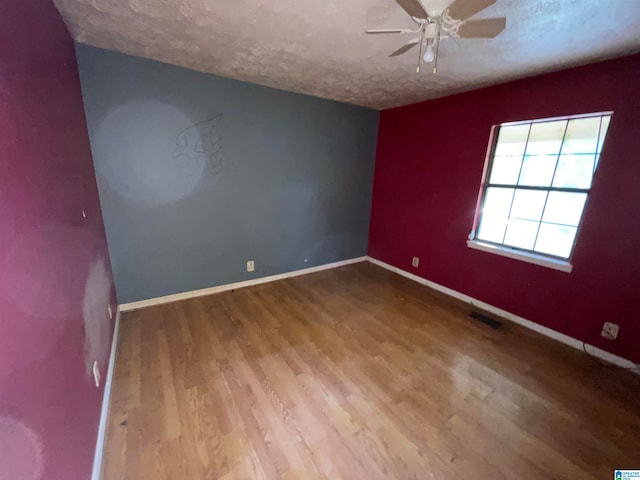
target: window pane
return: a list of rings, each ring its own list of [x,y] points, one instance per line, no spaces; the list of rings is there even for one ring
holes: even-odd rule
[[[562,154],[581,153],[595,153],[597,148],[599,129],[600,131],[600,117],[592,117],[588,118],[574,119],[569,121],[562,149]]]
[[[542,223],[539,232],[535,248],[536,252],[544,253],[564,258],[568,258],[571,252],[577,230],[577,227],[569,227]]]
[[[611,116],[604,116],[601,121],[600,136],[598,143],[597,151],[599,154],[602,150],[603,145],[605,140],[608,129],[610,124]]]
[[[510,209],[514,192],[514,188],[488,187],[483,207],[483,215],[488,215],[494,217],[502,217],[507,218],[509,214]]]
[[[522,161],[522,157],[512,157],[496,156],[493,162],[489,182],[493,184],[508,184],[513,185],[517,183],[520,168]]]
[[[561,121],[545,122],[532,124],[530,135],[526,150],[527,155],[557,155],[559,154],[567,123],[566,119]]]
[[[498,139],[495,154],[497,156],[523,156],[529,132],[530,124],[521,125],[505,126],[500,127]]]
[[[517,185],[536,186],[540,186],[547,187],[551,185],[556,162],[557,160],[557,156],[526,156],[524,160],[519,180]]]
[[[547,191],[527,190],[516,190],[510,217],[513,218],[532,220],[539,222],[542,216],[545,202],[547,195]]]
[[[539,224],[538,222],[515,219],[510,219],[508,223],[504,244],[520,248],[531,250],[533,249]]]
[[[588,155],[561,155],[556,171],[553,183],[553,187],[564,188],[590,188],[592,179],[594,164],[594,154]]]
[[[478,235],[479,239],[498,243],[502,243],[514,192],[513,188],[504,188],[491,187],[487,188]]]
[[[507,217],[494,217],[483,215],[478,234],[478,239],[498,243],[502,243],[507,222]]]
[[[554,192],[550,192],[548,198],[543,218],[543,222],[555,223],[573,226],[578,226],[583,210],[587,195],[586,193]]]

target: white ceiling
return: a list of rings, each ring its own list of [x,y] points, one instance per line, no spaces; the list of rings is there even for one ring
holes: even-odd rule
[[[363,30],[373,28],[409,28],[415,25],[394,0],[54,0],[78,42],[149,58],[223,76],[377,109],[382,109],[438,97],[504,81],[640,51],[640,0],[501,0],[473,18],[507,16],[507,29],[494,39],[447,39],[442,42],[442,57],[437,75],[432,75],[427,67],[420,75],[415,73],[417,51],[393,59],[386,56],[407,41],[407,36],[393,35],[366,36]],[[440,11],[453,0],[422,0],[429,13]]]

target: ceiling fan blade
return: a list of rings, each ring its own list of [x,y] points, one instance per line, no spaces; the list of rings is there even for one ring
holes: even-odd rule
[[[468,21],[460,26],[458,32],[458,36],[462,38],[493,38],[499,35],[506,27],[506,17],[500,17],[498,18],[493,18]]]
[[[389,57],[393,57],[401,55],[405,53],[420,43],[420,39],[413,39],[389,55]]]
[[[422,19],[426,19],[429,18],[427,13],[421,3],[417,0],[395,0],[410,16]]]
[[[498,0],[455,0],[447,9],[450,17],[459,20],[465,20],[486,8],[494,4]]]
[[[364,33],[371,34],[396,34],[407,33],[410,31],[406,29],[375,29],[373,30],[366,30],[366,32]]]

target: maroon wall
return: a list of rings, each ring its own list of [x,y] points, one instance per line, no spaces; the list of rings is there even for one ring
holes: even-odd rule
[[[81,96],[73,42],[51,1],[33,0],[0,0],[0,198],[0,478],[86,480],[90,477],[103,390],[93,386],[90,371],[93,360],[97,358],[103,378],[106,372],[112,327],[106,304],[116,305]]]
[[[635,361],[640,361],[640,318],[638,314],[640,289],[640,55],[623,58],[381,112],[375,175],[369,253],[373,257],[548,327]],[[466,241],[471,230],[491,126],[505,122],[604,111],[613,110],[614,114],[573,257],[574,271],[570,274],[467,248]],[[617,341],[606,341],[598,335],[604,320],[620,323],[620,333]],[[412,256],[420,257],[420,268],[411,268]]]

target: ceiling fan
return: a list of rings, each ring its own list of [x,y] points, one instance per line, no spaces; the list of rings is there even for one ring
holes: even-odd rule
[[[389,29],[367,30],[366,34],[415,34],[419,35],[389,55],[391,57],[402,55],[418,45],[419,47],[418,65],[416,71],[420,72],[421,62],[433,63],[433,74],[437,73],[437,65],[440,43],[443,38],[493,38],[500,34],[506,27],[506,18],[502,17],[474,20],[467,20],[472,16],[484,9],[494,4],[497,0],[455,0],[438,16],[429,15],[419,0],[395,0],[410,16],[419,27],[415,29]]]

